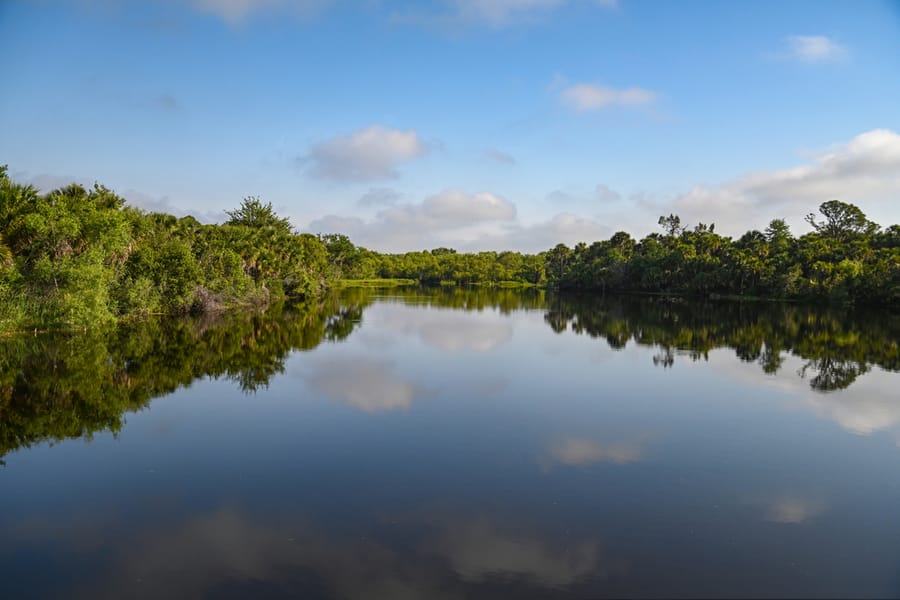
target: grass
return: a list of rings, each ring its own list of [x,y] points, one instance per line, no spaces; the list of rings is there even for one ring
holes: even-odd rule
[[[375,288],[390,287],[413,286],[418,285],[418,281],[413,279],[391,279],[374,278],[370,279],[342,279],[337,281],[332,284],[334,288]]]

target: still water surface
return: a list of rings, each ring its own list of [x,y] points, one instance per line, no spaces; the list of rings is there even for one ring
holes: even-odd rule
[[[101,335],[6,339],[0,345],[0,580],[5,598],[269,597],[404,598],[763,596],[898,597],[900,588],[900,318],[885,313],[853,314],[785,305],[707,304],[627,297],[558,297],[541,292],[407,289],[395,291],[351,290],[312,305],[220,319],[149,322]]]

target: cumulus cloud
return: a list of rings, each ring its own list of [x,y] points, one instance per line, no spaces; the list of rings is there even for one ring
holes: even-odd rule
[[[358,244],[382,251],[406,251],[439,246],[450,240],[457,240],[465,230],[495,223],[512,221],[516,215],[516,208],[511,202],[495,194],[487,192],[470,193],[459,190],[448,190],[429,197],[420,203],[395,204],[379,211],[373,220],[366,222],[359,218],[327,215],[310,223],[309,228],[312,232],[331,233],[343,233],[351,236]]]
[[[585,83],[571,85],[561,90],[560,97],[564,104],[580,112],[594,111],[616,106],[630,107],[647,105],[653,102],[656,97],[654,92],[641,88],[635,87],[619,89]]]
[[[787,50],[785,56],[793,60],[806,63],[831,63],[844,61],[849,57],[849,53],[846,47],[825,36],[819,35],[794,35],[786,38]]]
[[[262,13],[290,13],[302,15],[311,13],[327,4],[329,0],[191,0],[191,4],[199,11],[215,16],[232,25],[237,25],[246,22],[252,15]]]
[[[389,410],[406,409],[410,408],[417,395],[417,387],[413,382],[400,378],[391,372],[391,366],[388,362],[360,357],[340,357],[323,361],[306,380],[310,385],[331,399],[369,413]]]
[[[863,133],[847,143],[839,144],[821,152],[808,164],[781,170],[750,173],[718,186],[697,186],[676,198],[674,208],[684,222],[715,222],[719,232],[735,235],[743,234],[749,227],[763,228],[772,218],[785,217],[797,232],[802,225],[803,216],[813,211],[824,201],[836,199],[856,204],[867,202],[861,208],[876,222],[897,222],[895,199],[900,193],[900,135],[886,128]],[[665,212],[671,205],[656,207]]]
[[[307,156],[300,159],[301,166],[308,166],[308,173],[316,178],[341,182],[374,180],[398,177],[397,165],[402,162],[424,156],[428,151],[428,145],[421,140],[415,130],[405,130],[391,129],[376,124],[347,134],[340,134],[330,139],[314,144]]]
[[[553,247],[560,243],[572,246],[580,242],[591,243],[597,240],[608,238],[613,232],[611,228],[591,218],[580,216],[570,212],[562,212],[546,220],[522,226],[512,226],[497,234],[486,235],[461,244],[462,248],[492,250],[511,249],[526,252],[540,252]]]

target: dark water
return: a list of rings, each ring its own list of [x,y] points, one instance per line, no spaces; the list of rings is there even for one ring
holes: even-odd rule
[[[898,597],[900,585],[900,318],[884,313],[848,313],[781,305],[709,304],[635,298],[555,297],[538,292],[441,290],[359,291],[309,305],[214,320],[166,320],[94,335],[13,338],[0,342],[0,564],[0,596],[11,598],[314,597],[359,598],[445,598],[655,596],[763,596]]]

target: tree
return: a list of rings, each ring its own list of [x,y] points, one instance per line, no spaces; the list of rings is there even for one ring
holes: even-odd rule
[[[278,216],[274,211],[271,203],[263,203],[258,197],[248,196],[242,202],[240,207],[233,211],[225,211],[230,218],[225,225],[236,225],[257,228],[272,227],[285,233],[292,233],[292,227],[289,220]]]
[[[681,221],[678,215],[671,214],[667,217],[663,216],[659,216],[658,224],[661,226],[668,236],[673,237],[678,235],[683,232],[685,228],[681,225]]]
[[[825,217],[825,221],[819,223],[813,213],[808,214],[805,219],[819,234],[840,241],[846,241],[852,237],[863,234],[873,234],[879,229],[878,225],[868,220],[862,210],[854,205],[835,200],[831,200],[821,204],[818,211]]]

